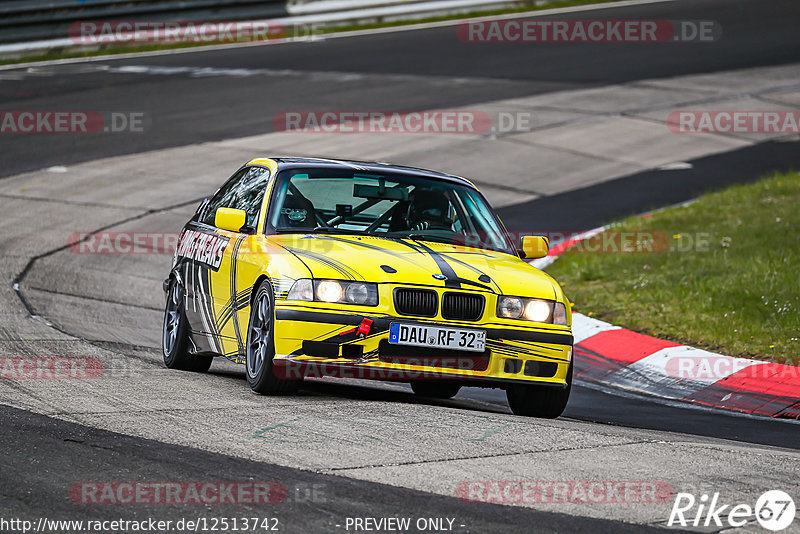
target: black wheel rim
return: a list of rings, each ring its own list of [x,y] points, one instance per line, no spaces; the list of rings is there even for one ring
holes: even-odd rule
[[[270,322],[271,306],[268,296],[262,295],[258,300],[253,310],[253,316],[250,326],[249,339],[247,355],[247,365],[248,371],[251,377],[255,377],[261,369],[267,357],[269,347],[270,333]]]
[[[180,292],[178,284],[173,284],[170,289],[169,295],[167,300],[164,319],[163,336],[163,349],[165,355],[171,355],[177,342],[177,337],[180,324]]]

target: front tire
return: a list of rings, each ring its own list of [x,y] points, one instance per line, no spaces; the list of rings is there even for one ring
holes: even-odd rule
[[[558,389],[551,387],[522,384],[515,384],[509,387],[506,392],[509,405],[514,415],[553,419],[559,417],[566,408],[571,390],[573,369],[570,363],[567,375],[567,387],[563,389]]]
[[[414,393],[419,396],[424,397],[440,399],[449,399],[455,396],[462,387],[458,384],[443,382],[419,381],[411,381],[410,385]]]
[[[213,358],[208,356],[203,356],[188,353],[189,335],[189,325],[185,316],[182,298],[183,290],[177,282],[173,280],[168,289],[162,332],[162,351],[164,362],[167,368],[181,370],[197,372],[206,372],[210,368]]]
[[[268,281],[264,281],[258,287],[254,296],[247,333],[246,356],[245,360],[247,381],[252,390],[257,393],[265,395],[290,395],[296,392],[301,380],[288,380],[277,377],[274,372],[274,299],[272,287]]]

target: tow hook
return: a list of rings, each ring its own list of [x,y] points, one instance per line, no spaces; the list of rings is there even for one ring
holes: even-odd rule
[[[368,335],[372,325],[373,321],[367,318],[363,318],[361,323],[357,330],[357,338],[364,338]]]

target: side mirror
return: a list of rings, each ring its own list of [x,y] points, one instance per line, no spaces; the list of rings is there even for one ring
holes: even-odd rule
[[[521,241],[522,257],[526,259],[532,259],[541,258],[547,256],[549,248],[549,241],[547,237],[539,236],[522,236]]]
[[[220,207],[216,210],[215,217],[215,226],[220,229],[235,232],[241,232],[246,223],[246,212],[238,209]]]

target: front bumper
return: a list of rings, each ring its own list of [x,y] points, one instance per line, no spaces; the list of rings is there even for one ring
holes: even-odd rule
[[[567,327],[536,324],[512,327],[499,323],[449,321],[352,312],[322,307],[315,303],[307,305],[276,305],[275,370],[290,379],[305,376],[334,376],[380,380],[406,381],[411,380],[458,380],[466,385],[500,387],[513,383],[526,382],[565,388],[567,373],[571,362],[573,337]],[[482,353],[388,344],[389,328],[392,322],[409,324],[486,330],[486,350]],[[359,327],[370,322],[368,332],[359,331]]]

